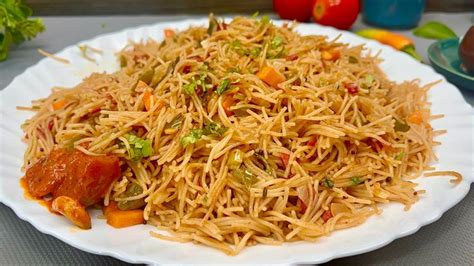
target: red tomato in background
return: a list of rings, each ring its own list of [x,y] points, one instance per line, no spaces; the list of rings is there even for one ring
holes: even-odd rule
[[[313,0],[273,0],[273,8],[279,15],[281,19],[296,20],[302,22],[308,21],[312,15],[312,6]]]
[[[357,18],[360,8],[359,0],[314,0],[313,8],[312,9],[313,19],[318,23],[323,25],[332,26],[336,28],[346,30],[350,28]]]

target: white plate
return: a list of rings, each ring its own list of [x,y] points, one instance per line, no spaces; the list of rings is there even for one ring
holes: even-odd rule
[[[303,34],[317,34],[328,35],[331,39],[342,33],[341,41],[354,45],[365,43],[374,52],[381,50],[381,57],[386,60],[380,65],[390,79],[399,81],[419,78],[423,84],[438,80],[443,80],[430,91],[430,99],[433,103],[432,110],[435,114],[446,114],[445,118],[432,122],[435,129],[448,129],[448,133],[437,139],[444,144],[436,149],[440,161],[435,165],[438,169],[459,171],[465,179],[455,187],[444,177],[421,178],[416,181],[428,192],[406,213],[401,204],[387,204],[382,207],[383,213],[379,216],[372,217],[365,223],[357,227],[332,233],[329,237],[323,237],[316,243],[301,242],[291,243],[280,246],[267,246],[263,245],[247,248],[239,255],[232,257],[210,248],[190,243],[183,244],[164,241],[150,237],[149,232],[153,227],[146,225],[117,230],[107,225],[104,220],[93,218],[93,229],[85,231],[74,229],[67,221],[49,213],[45,208],[34,202],[24,199],[22,190],[19,185],[19,178],[23,175],[20,170],[25,145],[20,141],[22,134],[20,125],[31,113],[14,110],[17,105],[26,106],[34,99],[47,96],[52,86],[73,86],[93,71],[114,71],[118,66],[114,53],[123,47],[129,39],[136,41],[149,38],[163,39],[163,28],[171,27],[182,30],[192,25],[207,25],[207,20],[203,19],[144,26],[106,35],[82,43],[105,51],[103,56],[97,56],[98,66],[81,58],[78,46],[70,46],[57,55],[71,61],[70,66],[48,59],[44,59],[15,78],[11,84],[0,93],[1,104],[0,135],[1,142],[0,165],[0,201],[11,207],[20,218],[29,222],[43,233],[49,234],[79,249],[96,254],[109,255],[128,262],[159,263],[309,263],[321,263],[335,258],[367,252],[386,245],[395,239],[414,233],[422,226],[435,221],[446,211],[460,201],[467,193],[474,178],[473,137],[474,118],[472,108],[466,103],[458,90],[430,68],[417,62],[405,54],[383,45],[357,37],[353,34],[314,24],[302,24],[296,29]],[[97,217],[97,211],[92,217]]]

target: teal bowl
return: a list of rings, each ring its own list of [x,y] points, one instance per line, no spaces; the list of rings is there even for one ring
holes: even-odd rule
[[[435,42],[429,46],[428,51],[428,56],[433,68],[439,73],[443,75],[446,79],[460,88],[474,91],[474,77],[461,68],[461,60],[458,53],[459,47],[459,39],[449,39],[445,40],[442,40]]]

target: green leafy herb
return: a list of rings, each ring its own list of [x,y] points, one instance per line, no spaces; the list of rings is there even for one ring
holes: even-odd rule
[[[211,121],[212,122],[207,123],[204,128],[203,130],[203,134],[206,135],[222,136],[227,130],[229,128],[223,127],[219,124]]]
[[[227,128],[223,127],[219,124],[214,122],[210,122],[203,127],[205,128],[199,129],[192,129],[188,134],[181,138],[180,142],[183,147],[185,147],[190,144],[194,144],[198,142],[202,137],[204,135],[218,136],[222,136],[227,130]]]
[[[191,95],[195,93],[195,91],[197,84],[196,80],[193,78],[191,82],[188,84],[183,85],[183,92],[188,95]]]
[[[247,53],[252,57],[255,58],[259,56],[261,52],[261,48],[257,47],[252,49]]]
[[[362,183],[362,180],[361,182],[360,177],[356,176],[355,176],[351,178],[352,185],[357,185]]]
[[[2,0],[0,3],[0,61],[6,60],[10,46],[13,44],[19,44],[27,40],[34,38],[40,32],[44,31],[44,25],[41,19],[28,19],[32,14],[32,10],[18,0]]]
[[[188,134],[181,138],[180,142],[183,147],[185,147],[189,145],[189,144],[193,144],[197,143],[199,139],[203,136],[203,130],[201,129],[192,129]]]
[[[358,59],[357,58],[353,56],[349,56],[348,58],[348,62],[352,64],[358,63]]]
[[[206,194],[203,198],[203,202],[205,206],[206,205],[208,204],[208,197]]]
[[[395,160],[396,160],[400,161],[404,158],[405,154],[404,152],[401,152],[395,156]]]
[[[241,182],[248,188],[249,188],[258,181],[257,177],[250,172],[246,167],[241,167],[232,171],[233,176]]]
[[[270,44],[270,46],[272,49],[276,49],[281,46],[283,42],[283,38],[280,36],[275,36],[272,40]]]
[[[398,132],[406,132],[410,130],[410,126],[406,123],[398,120],[396,119],[395,118],[394,130]]]
[[[270,22],[270,18],[266,15],[265,15],[261,17],[260,22],[261,25],[265,25],[269,23]]]
[[[413,34],[416,36],[429,39],[441,40],[444,39],[450,39],[457,38],[457,36],[455,32],[445,24],[435,21],[430,21],[425,24],[413,30]]]
[[[230,43],[230,47],[233,49],[240,49],[241,47],[241,42],[238,40],[234,40]]]
[[[254,19],[256,19],[259,15],[259,11],[255,11],[257,12],[253,13],[251,17]]]
[[[142,159],[142,158],[151,156],[153,153],[152,143],[151,140],[141,138],[133,134],[127,134],[123,136],[126,138],[126,139],[129,145],[129,149],[127,149],[128,154],[130,159],[136,161]]]
[[[326,178],[322,180],[322,184],[328,188],[333,188],[334,186],[333,180],[332,182],[329,178]]]
[[[230,80],[228,79],[224,79],[219,85],[216,90],[216,94],[219,95],[221,95],[230,88]]]

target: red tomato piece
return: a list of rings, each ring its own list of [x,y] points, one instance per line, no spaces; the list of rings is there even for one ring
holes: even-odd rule
[[[331,218],[333,217],[331,212],[332,211],[328,210],[326,211],[322,214],[322,218],[324,222],[326,222]]]

